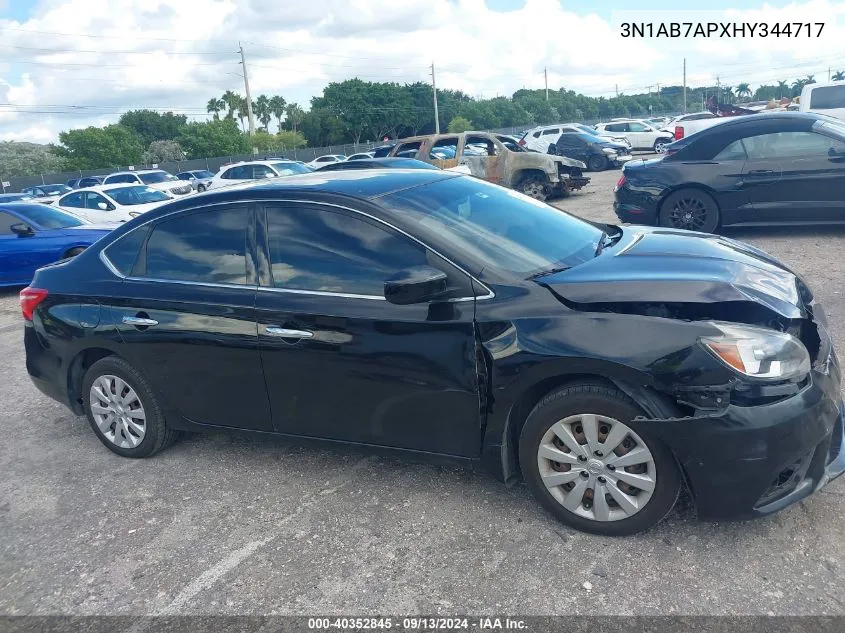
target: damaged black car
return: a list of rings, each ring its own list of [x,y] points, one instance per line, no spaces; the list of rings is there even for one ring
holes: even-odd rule
[[[21,295],[27,370],[40,390],[88,419],[95,435],[112,451],[126,457],[149,457],[174,442],[182,431],[222,429],[367,446],[403,455],[438,456],[484,464],[503,481],[522,477],[533,495],[553,516],[578,529],[605,535],[627,535],[652,527],[671,511],[682,489],[687,488],[701,519],[748,518],[770,514],[810,495],[845,470],[840,374],[824,313],[807,284],[778,261],[751,246],[721,237],[678,230],[591,224],[513,191],[470,177],[434,170],[370,170],[296,176],[274,182],[180,199],[129,221],[75,258],[42,268]]]

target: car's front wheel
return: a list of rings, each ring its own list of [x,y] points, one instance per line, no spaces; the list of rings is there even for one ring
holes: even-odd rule
[[[111,355],[99,360],[91,365],[84,375],[82,393],[86,415],[95,433],[104,445],[121,456],[136,458],[148,457],[172,444],[179,433],[167,427],[159,402],[151,387],[140,373],[123,359]]]
[[[679,470],[672,453],[633,420],[642,413],[633,401],[617,389],[599,384],[581,383],[561,388],[547,396],[534,408],[521,432],[519,447],[520,464],[527,486],[542,505],[560,520],[579,530],[609,536],[630,535],[650,528],[663,519],[673,508],[682,486]]]
[[[201,192],[199,193],[206,191],[206,186],[202,184],[199,184],[197,187],[197,192]]]
[[[538,175],[529,175],[522,179],[517,186],[517,190],[524,194],[541,201],[545,201],[547,197],[546,186],[546,180],[542,177]]]
[[[608,166],[609,162],[606,156],[602,154],[597,154],[589,158],[587,165],[589,170],[596,172],[605,170]]]
[[[657,139],[654,144],[653,147],[654,152],[659,153],[665,153],[666,147],[671,141],[664,139]]]

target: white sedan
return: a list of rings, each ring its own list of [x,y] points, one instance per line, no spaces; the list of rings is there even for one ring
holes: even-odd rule
[[[115,224],[127,221],[143,213],[174,199],[172,194],[145,185],[131,184],[118,184],[114,185],[102,185],[73,191],[61,197],[54,205],[76,216],[97,224]]]
[[[313,169],[318,169],[323,166],[339,162],[343,162],[347,160],[346,155],[323,155],[306,164]]]
[[[301,163],[295,161],[278,159],[279,160],[246,161],[224,166],[208,183],[207,189],[212,189],[259,180],[307,173],[311,173],[312,169]]]

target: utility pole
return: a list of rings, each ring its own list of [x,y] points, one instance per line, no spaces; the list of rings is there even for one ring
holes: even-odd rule
[[[615,96],[618,97],[618,84],[615,84]]]
[[[253,136],[255,132],[254,118],[253,114],[251,96],[249,85],[247,67],[245,59],[244,49],[239,41],[239,50],[241,57],[241,63],[243,67],[243,75],[246,95],[247,109],[249,128],[249,135]]]
[[[829,66],[828,71],[828,82],[830,82],[831,78],[831,69]]]
[[[549,99],[548,84],[547,67],[544,67],[545,90],[545,98],[547,102]]]
[[[438,106],[436,87],[435,74],[435,69],[433,61],[431,65],[431,70],[433,93],[434,112],[435,120],[435,133],[440,135],[440,128]]]
[[[684,57],[683,62],[683,113],[685,114],[687,111],[687,99],[686,76],[686,61]]]

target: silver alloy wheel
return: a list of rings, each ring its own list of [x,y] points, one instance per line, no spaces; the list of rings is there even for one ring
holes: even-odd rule
[[[136,448],[144,438],[146,428],[146,419],[143,406],[136,392],[122,379],[113,375],[102,375],[95,380],[90,388],[89,401],[94,421],[101,432],[107,439],[120,448]]]
[[[644,508],[651,498],[655,489],[657,473],[654,458],[644,441],[629,427],[616,419],[596,414],[579,414],[567,417],[553,424],[541,439],[537,456],[539,472],[544,484],[554,499],[566,509],[581,517],[602,522],[616,521],[630,517]]]
[[[656,153],[663,153],[665,152],[665,148],[667,144],[665,141],[658,141],[655,145],[654,149]]]

